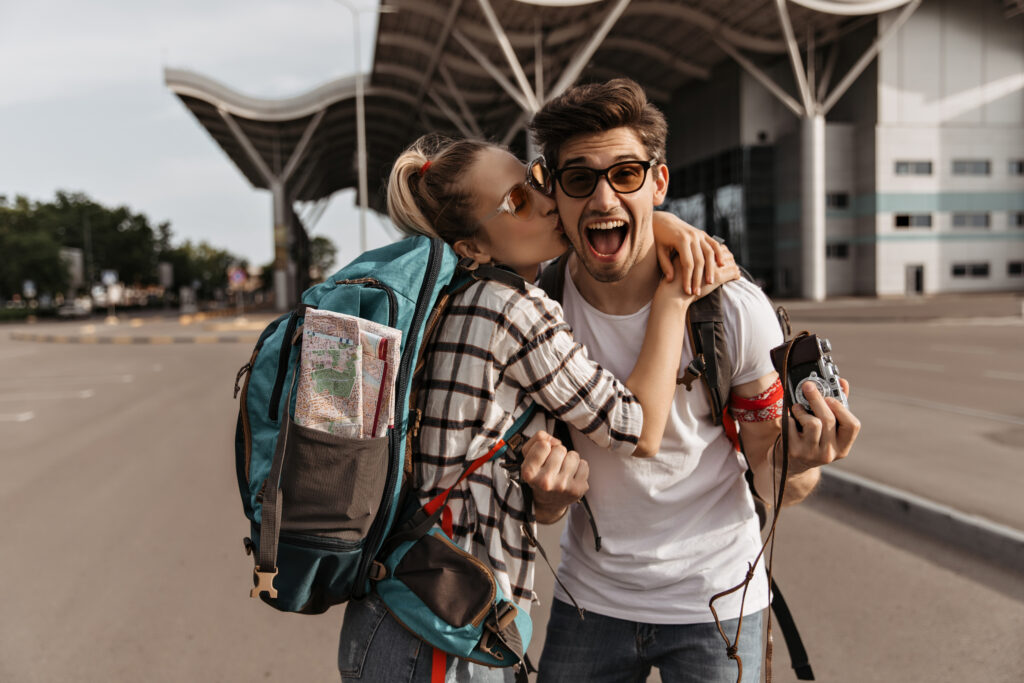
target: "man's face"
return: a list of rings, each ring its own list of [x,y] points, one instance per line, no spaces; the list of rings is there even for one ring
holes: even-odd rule
[[[658,164],[648,170],[642,186],[633,193],[616,192],[605,177],[600,177],[594,190],[588,197],[576,198],[568,196],[560,185],[556,188],[555,198],[566,235],[580,261],[594,279],[604,282],[614,282],[623,279],[634,265],[647,253],[653,244],[652,217],[654,207],[663,202],[668,186],[668,173],[666,165]],[[623,127],[599,133],[584,134],[571,138],[561,146],[557,168],[580,167],[602,170],[622,161],[649,161],[649,155],[634,129]]]

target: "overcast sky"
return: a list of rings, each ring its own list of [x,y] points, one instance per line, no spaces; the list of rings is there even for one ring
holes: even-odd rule
[[[115,0],[84,2],[80,0],[0,0],[0,194],[50,201],[58,189],[83,192],[107,206],[126,205],[156,222],[171,221],[175,242],[204,240],[262,265],[272,259],[271,200],[268,192],[254,189],[163,81],[164,66],[194,70],[248,96],[285,97],[303,93],[326,81],[355,72],[351,13],[333,0],[178,0],[162,3]],[[326,212],[311,232],[331,238],[339,248],[338,266],[356,257],[358,222],[353,190],[335,193]],[[371,65],[376,17],[371,10],[360,15],[364,71]],[[368,220],[370,247],[391,241],[380,220],[372,211]],[[375,0],[355,0],[356,6],[372,8],[380,4]]]

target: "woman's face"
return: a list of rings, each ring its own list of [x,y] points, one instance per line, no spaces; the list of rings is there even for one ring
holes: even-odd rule
[[[492,146],[480,151],[467,172],[467,190],[475,198],[473,215],[481,225],[481,230],[474,238],[462,241],[470,251],[466,253],[482,263],[492,261],[510,267],[530,282],[535,279],[539,264],[561,255],[568,247],[553,199],[530,187],[524,190],[529,203],[519,217],[499,208],[508,197],[510,190],[525,183],[526,171],[524,164],[507,151]],[[511,201],[510,208],[523,208],[522,203]]]

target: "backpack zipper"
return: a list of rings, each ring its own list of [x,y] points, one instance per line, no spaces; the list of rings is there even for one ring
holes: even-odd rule
[[[357,549],[361,544],[359,541],[352,541],[312,535],[283,532],[280,532],[279,539],[283,542],[287,542],[291,545],[313,549],[337,551],[349,551]]]
[[[369,277],[365,277],[347,280],[341,280],[335,281],[335,285],[361,285],[381,290],[386,294],[389,300],[389,319],[388,326],[395,327],[397,316],[397,298],[392,289],[375,278]]]
[[[250,481],[250,467],[252,451],[252,432],[247,407],[247,392],[252,369],[260,349],[258,345],[254,350],[248,363],[241,369],[236,377],[235,390],[235,396],[239,396],[239,380],[244,372],[245,380],[240,389],[240,413],[245,451],[244,458],[244,468],[246,483]]]
[[[443,253],[440,246],[444,243],[434,237],[431,241],[427,271],[418,296],[410,330],[417,330],[426,315],[431,296],[439,274]],[[377,515],[366,537],[373,544],[361,559],[353,591],[360,591],[368,576],[369,568],[375,557],[382,541],[382,530],[391,520],[391,514]],[[379,510],[391,511],[390,501],[395,492],[398,476],[405,464],[401,461],[401,440],[396,437],[396,430],[389,432],[389,469],[384,493],[381,499]],[[401,358],[396,379],[394,401],[406,395],[410,366],[422,339],[418,338],[414,339],[404,339],[406,346]],[[408,416],[403,414],[399,419],[408,420]]]

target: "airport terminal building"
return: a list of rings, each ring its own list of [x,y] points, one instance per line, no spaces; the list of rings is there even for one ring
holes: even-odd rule
[[[524,125],[543,102],[575,83],[626,75],[642,83],[670,121],[668,210],[725,239],[737,257],[775,297],[896,296],[950,292],[1024,290],[1024,2],[1020,0],[602,0],[398,0],[380,15],[372,68],[366,76],[339,80],[288,101],[255,100],[188,71],[167,69],[165,80],[254,186],[274,193],[273,237],[277,253],[278,303],[282,308],[302,290],[304,229],[294,202],[324,201],[340,188],[359,187],[359,203],[379,211],[390,162],[421,133],[435,131],[502,141],[525,157],[532,149]]]

